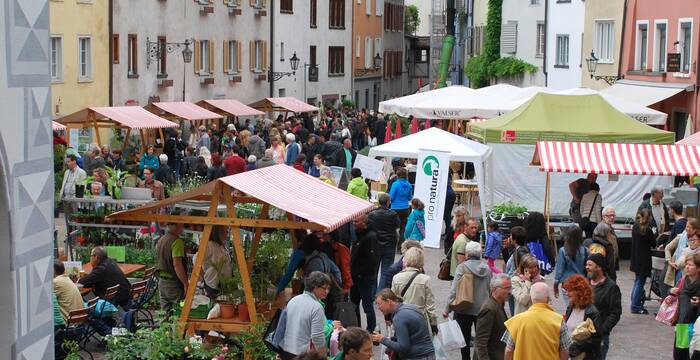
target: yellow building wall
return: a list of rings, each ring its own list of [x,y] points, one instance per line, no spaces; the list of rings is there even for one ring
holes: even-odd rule
[[[109,43],[108,0],[50,0],[50,35],[62,35],[62,79],[51,83],[52,111],[55,118],[66,115],[90,106],[109,106],[109,68],[111,59],[109,51]],[[91,36],[92,77],[91,81],[80,81],[78,73],[78,36]],[[99,132],[102,142],[108,144],[111,137],[111,130],[104,129]],[[93,141],[97,140],[93,133]]]
[[[584,30],[582,48],[582,53],[584,58],[581,78],[583,87],[599,90],[609,86],[605,81],[591,79],[590,74],[587,70],[585,59],[590,58],[591,50],[595,48],[596,34],[596,20],[610,20],[614,21],[613,29],[614,35],[614,54],[612,63],[598,63],[595,75],[607,75],[611,76],[618,75],[618,71],[620,62],[620,49],[622,34],[624,6],[624,0],[586,0],[585,11]],[[633,31],[634,29],[626,29],[626,31]]]

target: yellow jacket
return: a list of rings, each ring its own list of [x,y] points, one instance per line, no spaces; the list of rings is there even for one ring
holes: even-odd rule
[[[562,324],[563,316],[555,311],[550,305],[543,303],[535,303],[526,311],[516,315],[504,323],[515,344],[513,360],[528,360],[532,359],[545,360],[559,360],[560,333]]]

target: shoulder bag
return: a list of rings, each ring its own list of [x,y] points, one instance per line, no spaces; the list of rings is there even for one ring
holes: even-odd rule
[[[454,278],[450,275],[451,265],[451,255],[452,249],[450,249],[443,260],[440,262],[439,269],[437,276],[438,279],[443,280],[451,281]]]
[[[411,285],[414,280],[420,273],[419,271],[416,271],[409,280],[406,284],[402,289],[400,295],[402,297],[404,296],[408,289]]]

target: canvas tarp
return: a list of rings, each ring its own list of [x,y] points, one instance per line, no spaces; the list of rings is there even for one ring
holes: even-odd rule
[[[641,123],[618,111],[598,94],[576,96],[538,93],[530,100],[511,112],[488,121],[472,124],[469,131],[469,135],[486,143],[501,143],[534,144],[538,141],[608,142],[637,143],[670,144],[674,141],[674,133],[656,129]]]

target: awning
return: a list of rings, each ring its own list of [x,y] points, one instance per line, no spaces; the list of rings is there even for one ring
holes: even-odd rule
[[[696,176],[700,174],[700,147],[684,145],[623,144],[619,143],[588,143],[566,142],[544,142],[538,142],[533,158],[532,164],[540,166],[540,171],[551,172],[639,175],[684,176]]]
[[[257,116],[264,115],[264,112],[257,110],[246,105],[237,100],[229,99],[221,99],[217,100],[201,100],[196,104],[203,107],[207,106],[207,104],[213,107],[229,114],[233,116]]]
[[[119,124],[121,126],[133,129],[144,129],[167,128],[178,127],[178,124],[172,122],[162,118],[138,106],[119,106],[117,107],[93,107],[87,108],[55,120],[57,122],[64,125],[79,124],[83,127],[91,127],[97,125],[93,122],[111,122]]]
[[[173,115],[183,120],[198,120],[219,119],[224,117],[220,115],[205,109],[190,102],[157,102],[152,104],[153,106],[163,111]],[[146,107],[151,111],[153,107]]]
[[[700,132],[698,132],[694,134],[681,140],[676,143],[678,145],[689,145],[700,146]],[[698,163],[698,166],[700,166],[700,163]]]
[[[295,113],[314,112],[319,110],[319,108],[306,103],[293,97],[279,97],[275,98],[266,98],[248,105],[251,107],[263,111],[291,112]]]
[[[219,179],[228,185],[251,196],[306,220],[323,226],[331,231],[363,214],[368,212],[374,208],[373,204],[357,197],[286,165],[277,165],[224,177]]]
[[[52,121],[52,130],[55,131],[62,131],[66,130],[66,126],[56,122],[57,121]]]
[[[675,95],[683,91],[694,91],[694,84],[649,82],[628,80],[623,79],[618,81],[613,85],[607,88],[601,90],[601,93],[612,95],[628,101],[648,106],[659,102]]]

